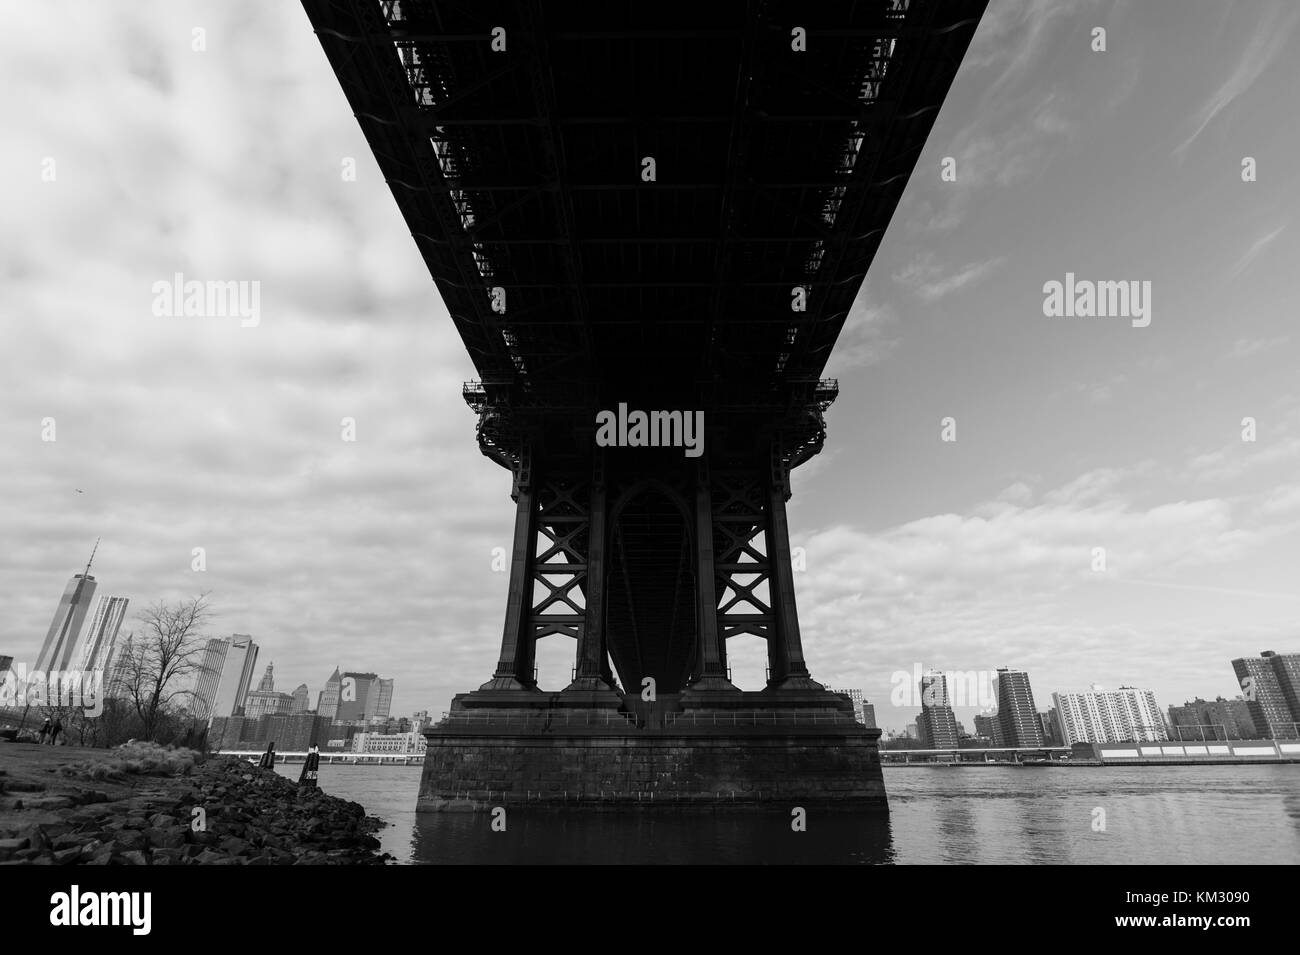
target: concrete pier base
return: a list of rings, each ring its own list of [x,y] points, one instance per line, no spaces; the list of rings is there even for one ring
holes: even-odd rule
[[[862,726],[834,705],[810,706],[806,693],[786,707],[769,694],[735,694],[733,708],[696,710],[682,708],[679,699],[661,700],[658,710],[641,705],[630,711],[559,706],[558,694],[537,694],[533,707],[476,705],[490,702],[483,693],[460,696],[448,717],[426,731],[427,749],[417,810],[487,812],[498,806],[558,810],[790,810],[793,806],[850,811],[888,811],[878,748],[880,730]]]

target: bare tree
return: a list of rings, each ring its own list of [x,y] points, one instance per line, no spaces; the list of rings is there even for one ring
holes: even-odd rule
[[[121,692],[139,716],[142,738],[152,739],[177,699],[191,694],[188,678],[202,667],[199,659],[207,638],[200,632],[212,615],[205,592],[197,597],[171,604],[163,600],[149,606],[137,616],[142,625],[141,633],[132,632],[123,651]]]

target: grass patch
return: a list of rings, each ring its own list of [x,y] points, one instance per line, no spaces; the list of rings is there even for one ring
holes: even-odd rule
[[[65,776],[78,776],[95,780],[109,780],[120,781],[131,775],[173,776],[178,775],[190,775],[199,755],[192,750],[148,742],[131,742],[115,748],[108,759],[84,760],[62,766],[59,771]]]

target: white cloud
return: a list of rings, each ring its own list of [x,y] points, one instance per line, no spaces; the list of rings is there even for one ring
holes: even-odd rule
[[[1215,118],[1236,99],[1246,92],[1276,59],[1285,47],[1300,18],[1300,13],[1289,3],[1269,4],[1232,71],[1196,112],[1192,119],[1195,128],[1188,137],[1173,150],[1173,155],[1181,161],[1190,147]]]

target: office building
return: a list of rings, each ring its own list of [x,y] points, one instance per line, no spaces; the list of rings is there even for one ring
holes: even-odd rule
[[[414,732],[391,734],[360,732],[352,738],[352,752],[361,754],[368,753],[417,754],[425,752],[426,740],[422,733]]]
[[[233,634],[222,664],[221,673],[211,710],[210,717],[241,716],[255,669],[259,647],[248,634]]]
[[[1264,651],[1259,657],[1234,659],[1232,663],[1259,738],[1272,739],[1291,739],[1300,736],[1300,654],[1278,654],[1273,651]]]
[[[335,720],[344,723],[365,721],[367,717],[367,703],[374,707],[376,701],[370,701],[370,693],[377,692],[378,676],[374,673],[361,673],[348,671],[343,673],[338,708]]]
[[[337,713],[340,701],[341,687],[341,676],[337,666],[326,682],[318,698],[317,711],[318,715],[332,720],[337,718]]]
[[[364,673],[348,671],[342,674],[338,708],[335,718],[339,723],[385,721],[390,715],[394,681],[390,679],[381,679],[374,673]]]
[[[211,715],[226,656],[232,641],[228,638],[212,638],[207,643],[203,658],[200,664],[193,692],[191,709],[196,720],[207,721]]]
[[[1043,745],[1042,732],[1027,673],[1013,668],[998,668],[996,677],[997,715],[1001,737],[999,745],[1010,747],[1039,747]]]
[[[926,748],[945,749],[957,747],[957,727],[948,692],[946,676],[941,672],[932,671],[922,676],[920,683],[922,710],[917,720],[918,738]]]
[[[292,695],[293,701],[290,710],[290,715],[297,715],[305,713],[309,710],[310,704],[310,694],[307,685],[304,683],[298,686],[294,691]]]
[[[108,670],[120,627],[123,621],[129,601],[127,597],[103,595],[99,598],[90,627],[83,642],[78,667],[81,671]]]
[[[303,752],[311,746],[325,746],[329,738],[332,721],[309,713],[300,714],[264,715],[256,719],[241,716],[213,718],[208,734],[208,744],[217,750],[250,751],[264,751],[268,743],[275,743],[278,753]]]
[[[394,679],[379,679],[376,698],[373,710],[367,713],[367,720],[387,719],[390,714],[394,683]]]
[[[1064,746],[1084,741],[1096,743],[1158,741],[1170,738],[1152,690],[1123,687],[1113,691],[1094,685],[1090,691],[1081,693],[1053,693],[1053,699]]]
[[[121,699],[130,697],[130,692],[137,682],[136,678],[141,668],[137,666],[138,651],[133,637],[129,633],[124,643],[116,648],[112,656],[105,692],[106,698]]]
[[[66,586],[38,656],[36,669],[46,673],[71,669],[80,634],[97,585],[94,577],[90,575],[88,562],[87,572],[73,575]]]
[[[274,690],[273,662],[268,664],[256,690],[250,691],[245,698],[243,714],[247,720],[256,720],[263,716],[289,715],[292,709],[294,696]]]

